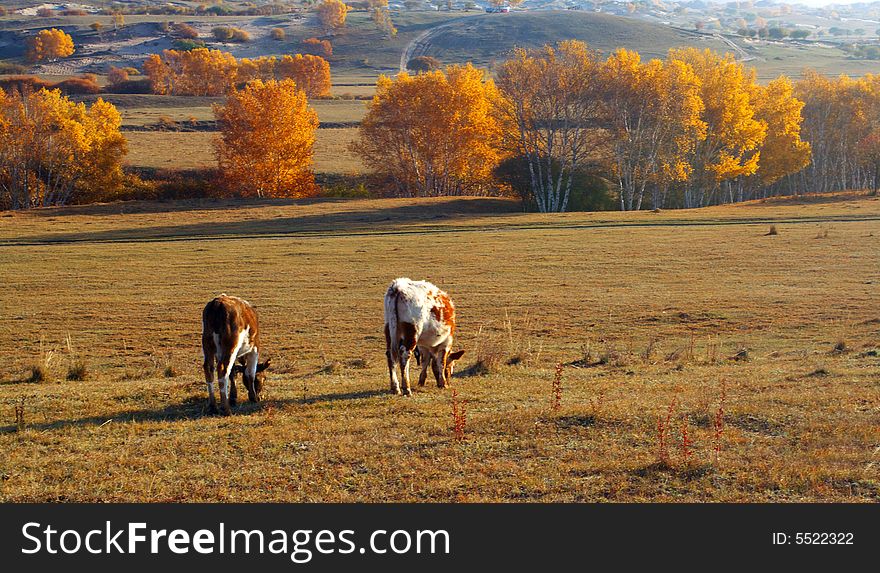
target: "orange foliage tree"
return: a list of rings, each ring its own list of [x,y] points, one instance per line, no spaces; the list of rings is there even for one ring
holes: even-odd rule
[[[144,73],[149,79],[153,93],[162,94],[204,96],[216,96],[224,94],[236,81],[238,63],[232,54],[216,50],[198,48],[190,51],[172,50],[165,50],[161,57],[155,53],[147,58],[143,67]]]
[[[345,3],[340,0],[324,0],[317,8],[318,21],[323,29],[328,31],[340,29],[344,27],[349,8]]]
[[[331,87],[331,77],[329,63],[321,56],[295,54],[294,56],[286,55],[278,62],[276,73],[280,79],[293,79],[300,88],[304,90],[308,97],[317,97],[329,95]]]
[[[34,36],[27,39],[26,53],[26,57],[29,61],[34,62],[46,60],[52,60],[67,57],[73,54],[75,49],[72,37],[61,30],[53,28],[41,30]]]
[[[271,80],[267,82],[256,80],[248,83],[242,90],[230,92],[225,105],[215,105],[214,112],[221,130],[221,136],[216,142],[216,152],[220,169],[230,192],[242,196],[273,197],[304,197],[313,195],[317,190],[311,168],[315,133],[318,126],[317,114],[308,104],[305,93],[290,79],[281,81]]]
[[[319,56],[307,55],[285,55],[280,60],[273,56],[237,60],[231,53],[200,48],[188,51],[166,50],[162,56],[153,54],[144,62],[144,74],[148,76],[153,93],[162,94],[205,96],[221,95],[237,86],[256,79],[267,81],[275,79],[292,79],[310,97],[328,96],[331,86],[331,75],[329,63]]]
[[[108,198],[121,189],[123,177],[121,162],[127,150],[126,141],[120,132],[121,116],[113,105],[99,99],[90,106],[72,101],[56,90],[42,90],[35,92],[13,92],[8,94],[0,89],[0,205],[14,209],[65,204],[69,202]]]
[[[499,144],[502,130],[494,114],[494,108],[500,96],[493,82],[484,77],[484,73],[469,64],[465,66],[454,66],[413,76],[402,72],[394,79],[381,76],[369,110],[360,127],[360,139],[351,147],[369,164],[392,181],[398,196],[428,196],[478,194],[487,191],[492,170],[500,160]]]

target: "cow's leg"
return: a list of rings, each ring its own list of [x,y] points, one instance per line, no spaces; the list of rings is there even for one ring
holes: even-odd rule
[[[416,347],[419,351],[419,355],[421,359],[421,370],[418,383],[419,386],[424,386],[427,378],[427,373],[429,365],[433,364],[433,360],[432,356],[429,351],[422,347]]]
[[[229,374],[229,402],[231,407],[235,407],[237,404],[237,387],[235,378],[236,378],[235,374],[234,365],[235,361],[233,361],[233,368]]]
[[[444,374],[444,370],[439,367],[437,359],[432,358],[431,363],[433,374],[438,387],[441,388],[445,388],[443,380]]]
[[[392,344],[388,324],[386,324],[384,329],[386,342],[386,356],[390,379],[390,393],[399,395],[401,393],[399,381],[395,369],[395,364],[398,360],[398,356],[396,350],[395,345]]]
[[[204,358],[203,367],[208,395],[208,409],[210,413],[217,413],[217,408],[214,392],[214,386],[215,360],[216,360],[213,340],[206,340],[203,337],[203,348]]]
[[[258,353],[255,349],[247,355],[245,365],[243,377],[245,386],[248,392],[248,397],[251,402],[259,402],[259,395],[257,394],[255,382],[256,374],[258,363]]]
[[[399,329],[401,333],[401,340],[398,347],[400,370],[402,381],[402,393],[408,396],[412,394],[410,385],[408,365],[412,351],[416,346],[418,335],[413,324],[404,322],[399,324]]]
[[[232,370],[235,360],[231,357],[223,354],[218,362],[218,376],[220,399],[220,412],[224,415],[229,415],[231,411],[228,395],[228,388]]]
[[[218,365],[218,372],[221,402],[221,413],[225,415],[230,415],[231,411],[228,395],[228,387],[233,374],[233,369],[243,342],[243,333],[240,333],[233,347],[228,355],[222,355]]]
[[[435,378],[437,378],[437,384],[438,388],[446,388],[448,383],[446,376],[446,370],[447,358],[449,354],[449,348],[441,348],[434,354],[435,374]],[[439,369],[439,378],[437,377],[438,373]]]

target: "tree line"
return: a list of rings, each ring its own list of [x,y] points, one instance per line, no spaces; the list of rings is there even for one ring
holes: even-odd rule
[[[832,190],[864,185],[872,171],[865,166],[866,148],[880,118],[880,106],[846,96],[847,90],[864,95],[870,85],[880,87],[879,79],[869,76],[860,80],[821,78],[841,118],[851,119],[848,125],[827,126],[831,116],[823,110],[815,73],[796,84],[784,76],[760,86],[754,73],[730,56],[693,48],[672,49],[664,60],[642,61],[638,53],[621,48],[604,59],[582,42],[568,41],[535,49],[518,49],[498,67],[495,80],[469,65],[380,79],[375,96],[360,129],[360,139],[351,148],[385,177],[396,195],[480,194],[498,188],[518,195],[541,212],[565,211],[585,180],[593,188],[600,177],[609,183],[618,209],[696,207],[781,194]],[[806,166],[823,171],[827,186],[804,174]],[[851,138],[852,149],[843,142],[825,143],[830,136]],[[811,163],[816,147],[824,156]],[[848,180],[838,173],[847,168]]]
[[[279,58],[272,56],[236,59],[232,54],[218,50],[198,48],[191,50],[164,50],[162,54],[153,54],[144,61],[143,70],[149,81],[153,93],[162,94],[196,96],[217,96],[225,94],[236,86],[258,79],[265,81],[291,79],[310,97],[320,97],[330,94],[331,76],[329,63],[322,57],[308,54],[285,55]]]

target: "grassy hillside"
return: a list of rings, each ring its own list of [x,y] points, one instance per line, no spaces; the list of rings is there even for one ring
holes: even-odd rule
[[[484,65],[501,58],[514,47],[535,47],[565,39],[585,40],[591,47],[608,52],[621,46],[638,51],[646,58],[665,56],[669,48],[690,45],[709,48],[722,52],[730,49],[722,41],[706,36],[629,18],[578,11],[548,11],[544,12],[517,12],[506,14],[483,14],[455,20],[445,25],[428,39],[424,48],[414,55],[427,55],[436,57],[445,63],[471,61]]]
[[[315,501],[744,501],[878,501],[880,490],[876,448],[880,275],[880,199],[854,195],[746,204],[693,211],[546,215],[518,214],[514,202],[489,199],[131,203],[0,214],[0,462],[0,501],[88,500]],[[392,277],[430,278],[450,291],[458,310],[457,346],[467,351],[452,382],[467,410],[463,442],[453,436],[451,391],[419,386],[411,399],[388,395],[382,328],[382,294]],[[247,296],[260,309],[265,353],[275,364],[260,405],[243,404],[230,418],[206,416],[199,344],[200,308],[221,291]],[[659,462],[657,422],[672,405],[669,463]],[[562,362],[561,407],[552,409],[554,366]],[[50,379],[29,383],[30,367],[43,363]],[[66,380],[68,366],[85,363],[85,380]],[[686,425],[692,443],[684,453],[679,434]],[[721,435],[713,423],[723,404]],[[780,234],[766,236],[772,222]]]

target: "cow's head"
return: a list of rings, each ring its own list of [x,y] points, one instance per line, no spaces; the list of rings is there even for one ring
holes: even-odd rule
[[[463,350],[458,350],[447,355],[445,373],[445,380],[449,381],[453,375],[455,362],[460,359],[463,355],[465,351]]]
[[[252,381],[248,379],[247,373],[245,368],[237,363],[233,370],[233,374],[240,372],[243,374],[243,380],[249,396],[249,400],[253,402],[260,402],[260,394],[264,384],[266,376],[266,371],[270,366],[270,361],[268,358],[266,361],[257,364],[255,375]]]

